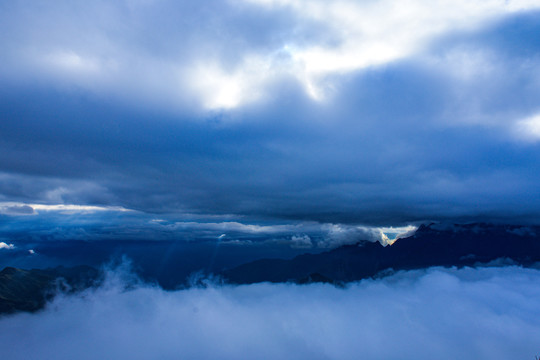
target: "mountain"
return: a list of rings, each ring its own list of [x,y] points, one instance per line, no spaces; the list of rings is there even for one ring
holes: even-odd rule
[[[281,259],[264,259],[251,262],[223,271],[220,275],[229,283],[244,284],[263,282],[294,282],[300,284],[317,282],[338,284],[388,274],[398,270],[420,269],[435,266],[474,266],[490,264],[517,264],[529,267],[540,261],[540,227],[530,227],[482,224],[452,225],[431,224],[426,226],[420,226],[412,236],[401,238],[386,247],[377,242],[364,241],[354,245],[345,245],[327,252],[301,255],[289,260]],[[63,292],[74,292],[98,285],[102,280],[102,272],[87,266],[24,270],[10,267],[4,268],[0,273],[0,314],[12,313],[18,311],[36,311],[42,308],[59,290]],[[177,273],[169,271],[166,275],[176,286],[183,285]]]
[[[46,301],[51,299],[58,289],[65,292],[72,292],[84,289],[93,285],[100,280],[100,274],[96,269],[86,266],[79,266],[70,268],[62,267],[41,270],[41,269],[24,270],[11,267],[4,268],[0,273],[0,314],[12,313],[18,311],[36,311],[40,309],[45,305]]]
[[[540,260],[540,228],[508,225],[475,224],[453,225],[429,224],[420,226],[412,236],[400,239],[386,247],[377,242],[363,242],[353,245],[346,245],[324,253],[300,255],[290,260],[276,259],[265,259],[252,262],[224,271],[221,275],[230,283],[245,284],[260,282],[328,282],[339,283],[358,280],[383,274],[385,270],[404,270],[417,269],[435,266],[474,266],[499,260],[529,266]]]

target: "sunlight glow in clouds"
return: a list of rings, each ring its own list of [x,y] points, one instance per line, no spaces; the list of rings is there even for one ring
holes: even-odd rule
[[[9,316],[0,319],[0,350],[6,359],[168,359],[390,359],[394,358],[419,360],[492,359],[502,360],[533,359],[539,352],[540,326],[537,320],[540,316],[540,271],[514,267],[473,269],[432,269],[399,273],[381,280],[367,280],[349,285],[343,289],[324,284],[299,285],[267,283],[233,287],[212,285],[208,287],[169,292],[145,285],[137,285],[129,275],[119,272],[110,275],[107,283],[100,289],[87,291],[79,296],[60,296],[42,312]]]
[[[152,214],[116,206],[100,206],[65,204],[38,204],[14,202],[0,202],[0,214],[11,217],[30,216],[35,217],[36,224],[40,221],[62,222],[63,226],[72,227],[85,227],[91,221],[94,234],[101,227],[94,221],[102,221],[103,231],[110,236],[116,231],[122,234],[128,233],[132,236],[140,236],[146,239],[155,238],[181,239],[186,241],[216,239],[231,244],[246,244],[287,245],[293,248],[312,248],[329,249],[348,244],[355,244],[363,241],[378,242],[384,245],[391,244],[395,239],[413,233],[417,226],[383,227],[337,223],[303,222],[271,223],[263,224],[234,221],[211,222],[212,216],[205,217],[201,215],[194,218],[188,214],[170,214],[169,220],[154,218]],[[63,238],[67,229],[60,226],[52,230],[46,226],[40,230],[33,229],[34,234],[41,232],[46,233],[49,238],[56,236]],[[111,223],[103,219],[98,213],[107,213],[123,219],[118,223]],[[26,230],[15,225],[10,221],[0,228],[6,231],[17,230],[27,234]],[[70,233],[72,241],[78,238],[77,234]],[[175,219],[189,219],[192,221],[175,221]],[[84,232],[79,235],[87,236]]]
[[[308,94],[315,100],[324,99],[325,79],[330,75],[338,75],[372,66],[382,65],[418,53],[438,36],[453,31],[470,30],[507,13],[539,8],[540,4],[534,1],[509,1],[495,0],[478,2],[441,0],[437,1],[424,1],[416,0],[396,2],[391,0],[362,2],[346,0],[341,1],[277,0],[244,0],[244,1],[270,8],[277,7],[286,7],[296,14],[301,22],[305,17],[329,29],[333,40],[330,45],[320,44],[295,44],[293,39],[284,47],[291,57],[296,77],[303,83]],[[250,83],[249,78],[244,76],[245,81],[240,87],[247,89],[259,88],[260,84]]]
[[[527,140],[535,142],[540,141],[540,113],[519,121],[517,124],[516,130],[519,137]]]
[[[50,54],[47,58],[48,61],[50,61],[51,65],[58,67],[59,71],[65,71],[77,73],[93,74],[97,74],[100,70],[99,66],[95,60],[86,58],[72,51],[61,51],[54,53]]]
[[[67,214],[72,213],[88,213],[110,211],[124,212],[133,211],[131,210],[117,206],[96,206],[86,205],[64,204],[31,204],[11,202],[2,202],[0,205],[0,214],[13,215],[32,215],[36,214],[35,210],[41,211],[62,212]]]
[[[0,200],[26,203],[0,209],[3,215],[23,216],[41,212],[43,217],[8,219],[15,228],[17,221],[68,221],[59,211],[101,211],[95,208],[37,208],[25,204],[111,205],[141,211],[134,216],[117,214],[125,222],[163,217],[169,225],[176,222],[240,222],[263,225],[317,221],[318,236],[303,226],[281,236],[303,246],[320,242],[322,225],[336,239],[357,239],[355,225],[377,226],[402,225],[428,220],[487,221],[495,218],[528,223],[538,218],[538,182],[529,169],[539,168],[534,146],[538,140],[539,45],[540,1],[359,0],[313,1],[294,0],[182,1],[39,1],[31,6],[21,1],[6,2],[0,15],[0,33],[11,34],[1,39],[2,114],[0,148]],[[212,238],[227,232],[227,240],[234,240],[227,231],[249,234],[276,234],[247,227],[229,230],[209,229]],[[201,214],[201,218],[188,217],[184,213]]]
[[[272,59],[265,60],[259,57],[247,57],[239,67],[231,72],[223,69],[216,63],[206,63],[198,64],[194,69],[190,69],[187,76],[193,90],[201,96],[204,100],[204,106],[209,109],[229,109],[237,107],[241,104],[255,101],[261,98],[262,94],[261,89],[265,87],[277,74],[277,69],[273,68],[271,63]]]
[[[212,233],[221,238],[228,233],[233,237],[239,234],[246,236],[265,236],[278,237],[272,240],[265,239],[265,241],[282,241],[283,236],[290,238],[290,246],[296,248],[309,248],[313,247],[324,248],[332,248],[347,244],[353,244],[363,241],[379,242],[384,245],[391,244],[398,238],[411,235],[418,228],[412,225],[401,227],[373,227],[357,225],[308,222],[303,223],[267,225],[247,224],[236,222],[221,222],[217,223],[207,222],[177,222],[172,224],[158,224],[170,230],[177,231],[199,232],[207,234]],[[312,239],[311,236],[315,236],[317,240]]]
[[[211,34],[199,33],[198,27],[171,29],[189,38],[197,38],[198,42],[183,44],[182,40],[165,40],[170,34],[160,34],[159,41],[165,41],[172,50],[159,55],[149,44],[139,43],[129,31],[140,31],[153,22],[148,14],[161,9],[168,2],[129,2],[129,16],[124,11],[125,3],[96,4],[89,14],[110,14],[87,22],[80,19],[87,5],[66,9],[61,4],[58,12],[67,17],[60,22],[62,29],[48,26],[32,29],[44,38],[35,44],[23,37],[15,46],[19,48],[11,62],[27,66],[21,70],[26,74],[33,67],[47,76],[70,82],[87,89],[113,92],[117,95],[165,104],[172,107],[191,102],[194,95],[204,110],[231,109],[262,100],[269,96],[273,83],[283,79],[294,79],[302,84],[307,94],[314,100],[324,100],[342,75],[371,67],[375,67],[419,54],[440,37],[452,33],[477,29],[508,14],[540,8],[538,1],[518,0],[455,1],[445,0],[372,1],[272,0],[243,0],[218,4],[219,11],[233,12],[246,10],[264,12],[271,38],[280,39],[257,49],[246,44],[248,35],[235,33],[238,38],[212,38]],[[293,22],[285,28],[273,27],[272,16],[281,17],[287,11]],[[234,59],[218,48],[223,46],[235,54]],[[73,33],[80,41],[71,41],[64,33]],[[221,25],[233,29],[239,25],[232,22]],[[212,51],[201,50],[207,45]]]
[[[100,206],[80,205],[64,204],[49,205],[39,204],[28,204],[32,207],[37,210],[48,211],[57,211],[80,212],[84,212],[107,211],[118,211],[122,212],[131,211],[122,207],[116,206],[108,206],[104,207]]]

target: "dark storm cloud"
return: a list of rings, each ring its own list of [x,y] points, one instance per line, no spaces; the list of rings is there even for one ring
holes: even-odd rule
[[[2,27],[11,36],[2,40],[5,50],[2,55],[8,65],[0,74],[6,83],[0,90],[0,201],[49,204],[84,204],[122,207],[148,213],[175,214],[181,223],[183,213],[241,216],[251,221],[317,221],[324,223],[405,224],[429,219],[532,221],[540,214],[540,196],[536,171],[540,164],[537,140],[523,139],[518,130],[520,122],[540,112],[537,96],[540,90],[538,31],[538,13],[514,14],[482,27],[466,27],[434,39],[421,50],[372,67],[324,74],[329,93],[321,102],[308,94],[293,55],[277,52],[292,39],[298,44],[347,44],[333,28],[326,37],[309,22],[321,23],[278,6],[267,12],[252,4],[215,2],[198,5],[185,2],[174,6],[166,2],[75,3],[71,8],[61,1],[50,8],[39,2],[26,9],[21,1],[4,4]],[[203,90],[192,88],[190,73],[199,76],[198,62],[211,76]],[[228,95],[257,93],[257,99],[245,103]],[[97,22],[79,21],[83,11]],[[277,50],[266,62],[257,56]],[[218,63],[214,68],[205,58]]]
[[[164,214],[159,219],[153,214],[113,208],[82,206],[56,206],[32,204],[36,208],[32,214],[6,213],[0,217],[0,239],[9,239],[22,247],[42,250],[49,243],[60,243],[74,240],[79,242],[104,240],[108,242],[137,241],[160,241],[182,241],[188,243],[198,242],[223,245],[250,245],[261,247],[297,248],[310,249],[318,251],[363,241],[380,242],[384,245],[395,236],[415,230],[413,226],[387,228],[329,223],[291,221],[278,223],[274,221],[270,222],[239,222],[236,216],[203,216],[195,214],[176,214],[172,216]]]
[[[538,270],[508,267],[476,269],[431,269],[423,271],[402,272],[382,280],[368,280],[352,284],[343,289],[323,284],[301,286],[286,284],[260,284],[234,287],[212,285],[208,287],[168,292],[139,283],[128,273],[116,270],[102,288],[87,291],[79,296],[60,296],[43,311],[35,314],[18,314],[0,319],[0,344],[4,359],[69,359],[122,358],[140,359],[155,358],[167,359],[186,358],[198,359],[279,358],[310,359],[374,359],[398,357],[405,359],[499,359],[534,358],[538,353],[540,294],[536,285],[540,279]]]

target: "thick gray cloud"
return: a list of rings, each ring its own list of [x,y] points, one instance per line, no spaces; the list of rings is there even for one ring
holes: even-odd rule
[[[138,285],[126,272],[116,271],[102,288],[85,292],[78,296],[60,296],[43,311],[36,314],[18,314],[0,319],[0,351],[4,359],[94,359],[98,358],[165,359],[189,358],[194,359],[282,358],[295,359],[373,359],[387,358],[416,359],[500,359],[533,358],[538,354],[540,294],[537,284],[540,279],[539,270],[508,267],[475,269],[431,269],[423,271],[402,272],[382,280],[368,280],[352,284],[343,289],[319,284],[302,286],[285,284],[261,284],[234,287],[213,285],[209,287],[167,292],[145,285]]]
[[[493,1],[480,6],[459,2],[447,12],[449,4],[427,5],[419,0],[411,13],[395,6],[388,9],[347,1],[332,6],[316,1],[302,14],[299,1],[191,2],[147,1],[26,3],[14,1],[3,5],[1,31],[11,35],[2,39],[4,66],[0,72],[4,85],[0,91],[0,202],[118,206],[148,213],[173,214],[180,223],[184,213],[236,217],[236,221],[307,222],[394,225],[441,219],[535,222],[540,212],[538,137],[540,43],[537,39],[539,14],[531,1]],[[393,33],[404,33],[398,51],[381,57],[369,55],[369,44],[393,45]],[[365,22],[346,22],[348,11],[361,15]],[[381,22],[368,21],[374,13]],[[336,24],[343,24],[348,31],[340,31]],[[415,19],[418,28],[407,27]],[[337,57],[328,59],[333,50]]]
[[[31,247],[43,241],[82,240],[130,240],[209,241],[229,245],[239,245],[244,244],[312,249],[326,249],[364,241],[380,242],[385,244],[399,235],[415,230],[415,226],[399,227],[384,227],[334,223],[322,223],[310,221],[289,221],[278,223],[274,221],[260,222],[248,222],[249,218],[239,220],[236,215],[212,216],[186,213],[172,216],[164,214],[157,215],[117,208],[90,206],[64,205],[46,205],[38,204],[24,205],[4,204],[0,203],[0,214],[2,221],[0,225],[0,237],[19,241]],[[32,209],[32,213],[12,212],[12,208]]]

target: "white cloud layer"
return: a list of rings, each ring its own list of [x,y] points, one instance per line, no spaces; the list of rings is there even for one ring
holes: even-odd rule
[[[540,7],[537,1],[512,1],[494,0],[478,2],[440,0],[436,1],[414,0],[396,2],[391,0],[375,1],[365,1],[343,0],[330,2],[322,0],[243,0],[249,3],[257,4],[268,8],[285,7],[296,14],[300,20],[308,19],[330,31],[332,39],[328,44],[321,43],[295,44],[293,39],[284,48],[289,54],[294,65],[296,76],[303,82],[308,93],[317,100],[324,97],[324,80],[328,75],[341,74],[387,63],[417,54],[439,36],[452,32],[475,29],[506,14]]]
[[[536,1],[509,1],[495,0],[478,2],[441,0],[437,1],[414,0],[397,2],[389,0],[375,2],[344,0],[339,1],[283,0],[244,0],[245,2],[258,5],[267,10],[285,8],[296,16],[297,27],[312,26],[326,29],[325,37],[312,42],[299,41],[292,36],[285,39],[281,46],[266,54],[243,53],[241,60],[231,72],[219,65],[219,60],[213,59],[211,63],[199,63],[190,84],[203,99],[205,106],[210,109],[223,108],[233,108],[258,99],[265,93],[265,87],[274,79],[280,76],[290,76],[302,83],[308,95],[315,100],[323,100],[332,86],[332,77],[371,67],[382,65],[420,53],[439,36],[453,32],[475,29],[506,14],[540,7]],[[460,59],[466,62],[467,67],[455,74],[459,77],[468,76],[467,69],[472,66],[471,59]]]
[[[126,289],[121,279],[110,279],[105,287],[77,296],[58,297],[45,311],[35,314],[20,314],[0,319],[0,347],[3,359],[117,359],[121,358],[140,359],[240,359],[389,359],[397,357],[401,359],[533,359],[539,352],[540,325],[537,320],[540,316],[540,271],[513,267],[456,270],[432,269],[425,271],[403,272],[382,280],[369,280],[353,284],[344,289],[321,284],[302,286],[283,284],[261,284],[233,287],[228,286],[201,288],[170,292],[147,286],[137,286]]]

